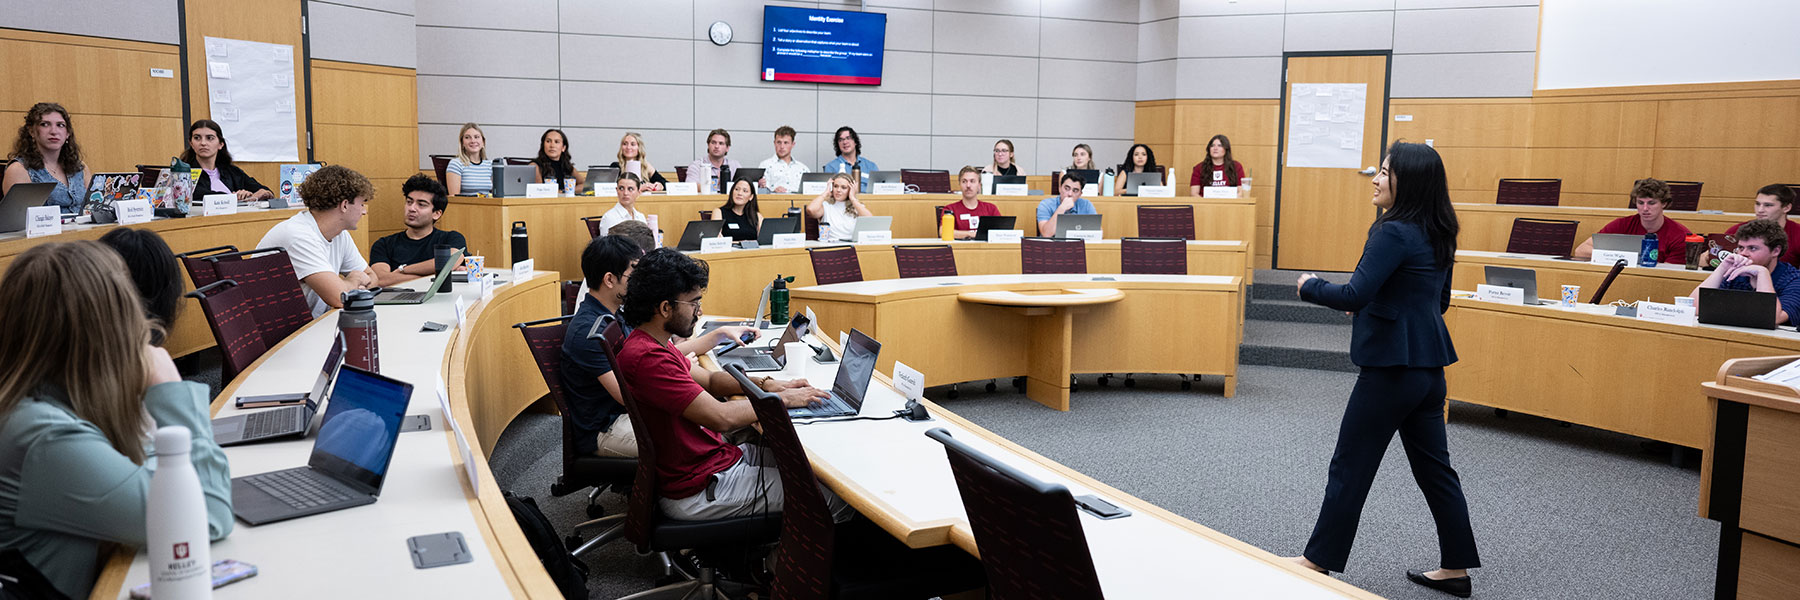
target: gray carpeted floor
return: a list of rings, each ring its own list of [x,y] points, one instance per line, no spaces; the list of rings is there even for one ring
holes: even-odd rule
[[[957,400],[945,400],[943,387],[927,394],[952,410],[1016,442],[1136,496],[1239,539],[1281,555],[1299,554],[1310,532],[1322,494],[1337,423],[1355,374],[1245,365],[1234,399],[1221,398],[1216,377],[1184,393],[1173,376],[1139,376],[1137,388],[1097,387],[1087,375],[1067,414],[1050,410],[1005,389],[989,395],[972,386]],[[1487,408],[1453,403],[1449,428],[1453,463],[1461,473],[1486,567],[1474,572],[1478,599],[1698,598],[1712,595],[1718,524],[1697,517],[1698,467],[1671,467],[1663,454],[1644,453],[1637,438],[1520,415],[1499,419]],[[1436,566],[1436,539],[1430,516],[1395,440],[1374,486],[1345,581],[1389,598],[1448,598],[1404,581],[1404,569]],[[584,495],[548,499],[548,486],[559,468],[556,416],[525,414],[504,433],[490,464],[502,487],[537,498],[550,519],[564,529],[583,519]],[[649,588],[660,573],[653,558],[637,556],[622,542],[588,557],[592,598],[612,598]],[[602,502],[611,512],[624,509],[620,497],[607,493]]]

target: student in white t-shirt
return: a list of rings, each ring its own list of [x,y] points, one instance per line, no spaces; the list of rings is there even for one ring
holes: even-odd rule
[[[616,188],[618,203],[612,208],[603,214],[599,230],[603,235],[616,225],[625,221],[632,220],[648,223],[647,216],[643,213],[635,209],[635,202],[642,190],[642,180],[638,175],[631,173],[621,173],[618,178]]]
[[[364,176],[343,166],[331,165],[320,169],[307,177],[298,190],[306,209],[273,227],[258,243],[257,248],[281,247],[286,250],[314,316],[342,306],[341,293],[355,289],[366,289],[373,285],[375,274],[357,249],[349,232],[356,229],[367,210],[367,203],[375,191],[370,181]]]
[[[849,241],[854,232],[856,217],[874,216],[857,197],[857,191],[850,175],[846,173],[836,173],[830,181],[830,187],[809,203],[806,209],[808,214],[819,221],[820,240],[827,242]]]

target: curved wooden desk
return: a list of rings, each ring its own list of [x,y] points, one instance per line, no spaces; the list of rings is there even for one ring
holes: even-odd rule
[[[259,566],[259,575],[216,591],[218,598],[421,597],[481,597],[562,598],[518,528],[487,465],[486,454],[509,421],[546,392],[512,323],[557,314],[559,305],[556,273],[541,272],[520,284],[502,284],[491,298],[483,300],[473,286],[463,284],[423,305],[378,307],[383,373],[415,385],[408,413],[430,415],[433,432],[402,433],[379,500],[375,504],[256,527],[238,523],[230,536],[212,545],[212,556],[240,560]],[[335,312],[313,321],[268,352],[222,391],[212,404],[215,417],[239,412],[230,400],[239,395],[290,392],[310,386],[336,331]],[[236,476],[305,465],[315,436],[304,439],[225,448]],[[407,537],[447,531],[462,532],[474,556],[473,563],[426,570],[413,569],[404,543]],[[96,583],[91,599],[128,599],[129,588],[149,580],[142,553],[115,554]],[[450,411],[469,439],[480,493],[471,497],[457,443],[440,408],[439,385],[447,380]],[[455,324],[455,301],[458,296],[471,303],[462,326],[449,333],[420,333],[424,321]],[[415,280],[408,287],[421,288],[425,281]]]
[[[1610,221],[1621,217],[1636,214],[1634,209],[1625,208],[1625,193],[1620,193],[1620,208],[1501,205],[1489,203],[1454,203],[1461,228],[1458,243],[1462,249],[1499,252],[1506,250],[1514,218],[1528,218],[1570,220],[1579,222],[1574,244],[1578,246]],[[1724,233],[1730,226],[1756,218],[1753,213],[1703,213],[1695,211],[1665,211],[1666,216],[1675,220],[1697,233]]]
[[[1561,285],[1570,284],[1581,286],[1579,301],[1586,302],[1604,280],[1611,267],[1581,261],[1563,260],[1548,256],[1465,250],[1457,253],[1452,285],[1454,289],[1474,290],[1478,284],[1486,283],[1484,267],[1489,265],[1536,270],[1539,299],[1560,299]],[[1664,303],[1672,302],[1672,298],[1687,295],[1710,275],[1711,271],[1701,270],[1687,271],[1682,263],[1670,264],[1663,263],[1654,268],[1626,267],[1609,287],[1603,302],[1622,300],[1633,302],[1646,299]]]
[[[1086,275],[989,275],[869,281],[799,288],[791,292],[793,311],[810,307],[818,318],[815,329],[836,340],[836,333],[856,328],[882,342],[879,369],[890,370],[896,359],[926,374],[928,385],[1029,375],[1028,397],[1059,410],[1069,410],[1069,373],[1115,372],[1206,374],[1224,376],[1224,395],[1234,395],[1242,324],[1242,284],[1236,276]],[[1085,313],[1076,316],[1067,309],[1050,309],[1058,303],[1085,304]],[[1179,340],[1179,344],[1141,344],[1133,340]],[[1014,305],[994,307],[997,300]]]
[[[179,219],[159,219],[132,227],[153,231],[160,234],[175,254],[231,244],[242,250],[252,249],[273,226],[295,214],[299,209],[264,210],[242,207],[237,214],[208,217],[195,216]],[[196,299],[182,298],[180,315],[171,331],[166,346],[171,355],[178,357],[216,346]],[[78,224],[65,226],[62,234],[37,238],[26,238],[22,232],[0,235],[0,273],[24,250],[43,243],[80,240],[96,240],[119,225]],[[366,232],[358,230],[349,232],[361,247],[367,247]],[[184,290],[192,290],[193,286],[183,269]]]

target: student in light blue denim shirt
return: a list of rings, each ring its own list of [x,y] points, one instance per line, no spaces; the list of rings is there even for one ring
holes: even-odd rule
[[[36,103],[27,113],[8,157],[15,162],[6,167],[4,178],[0,180],[0,195],[8,192],[18,183],[54,183],[55,187],[43,205],[58,206],[63,214],[79,213],[85,201],[87,185],[85,168],[68,112],[59,103]]]
[[[861,175],[860,193],[869,193],[871,188],[871,174],[878,170],[876,163],[862,155],[862,146],[859,135],[851,127],[845,126],[837,129],[834,135],[834,147],[837,157],[823,165],[819,172],[834,173],[849,173],[860,168]]]

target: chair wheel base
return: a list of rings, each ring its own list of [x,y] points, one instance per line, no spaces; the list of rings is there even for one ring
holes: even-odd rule
[[[574,535],[564,536],[563,542],[566,549],[572,552],[577,549],[582,545],[583,541],[579,536]]]
[[[1509,415],[1509,411],[1505,409],[1500,409],[1496,408],[1494,411],[1494,415],[1498,418],[1507,418]]]
[[[1125,386],[1129,388],[1134,388],[1136,384],[1135,379],[1129,377],[1125,379]]]
[[[1192,389],[1192,382],[1184,380],[1180,385],[1180,389],[1185,391]]]
[[[985,386],[985,391],[991,393],[997,391],[997,385],[994,381],[989,381]]]
[[[1106,376],[1102,376],[1097,379],[1098,384],[1103,387],[1108,387],[1110,383],[1110,377]]]
[[[953,388],[947,392],[947,398],[954,399],[959,397],[959,391]]]
[[[607,515],[606,509],[602,506],[597,504],[591,504],[585,507],[585,513],[589,519],[599,519]]]

